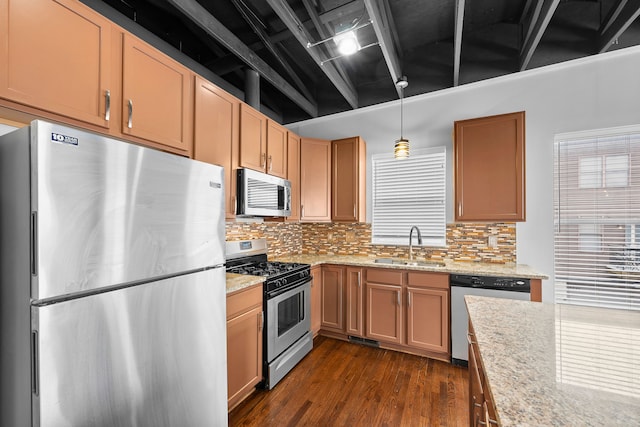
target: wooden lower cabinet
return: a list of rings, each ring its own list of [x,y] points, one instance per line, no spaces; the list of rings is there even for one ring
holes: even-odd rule
[[[407,298],[407,345],[412,347],[446,354],[450,354],[450,330],[449,326],[450,320],[450,297],[449,274],[435,273],[409,272],[407,276],[406,294]]]
[[[475,334],[469,321],[469,418],[471,427],[486,426],[499,426],[495,406],[492,400],[491,396],[480,358],[479,348],[475,340]]]
[[[263,290],[262,284],[258,285],[227,296],[227,358],[228,410],[232,409],[253,392],[256,385],[262,381],[263,351],[263,302],[262,298]]]
[[[321,295],[322,279],[321,266],[315,266],[311,268],[311,318],[311,332],[314,337],[317,335],[321,327],[321,312],[322,302]]]
[[[341,333],[345,331],[344,324],[344,280],[345,268],[341,266],[334,266],[328,265],[322,267],[321,305],[321,328]]]
[[[385,268],[366,268],[346,266],[327,265],[322,267],[322,279],[320,333],[337,338],[345,339],[352,337],[375,341],[382,347],[431,357],[446,361],[450,361],[450,298],[449,275],[445,273],[415,271]]]

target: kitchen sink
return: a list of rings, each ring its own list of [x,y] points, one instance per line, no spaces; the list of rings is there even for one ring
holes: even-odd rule
[[[384,264],[400,265],[413,266],[436,267],[444,267],[445,263],[441,261],[421,260],[412,260],[397,258],[376,258],[374,261],[375,263]]]

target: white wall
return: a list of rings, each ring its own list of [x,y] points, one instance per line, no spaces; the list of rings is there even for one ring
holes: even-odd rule
[[[517,224],[517,263],[527,264],[553,278],[553,140],[555,134],[567,132],[636,124],[640,124],[640,47],[633,47],[577,60],[404,99],[404,136],[410,140],[412,150],[446,144],[450,168],[447,184],[448,204],[447,213],[448,223],[453,217],[452,129],[454,121],[522,110],[526,111],[526,222]],[[367,178],[367,213],[370,221],[371,203],[371,155],[392,151],[395,140],[399,138],[399,100],[374,106],[288,125],[291,130],[302,136],[332,139],[361,135],[367,142],[368,171]],[[553,301],[553,279],[543,282],[543,301]]]

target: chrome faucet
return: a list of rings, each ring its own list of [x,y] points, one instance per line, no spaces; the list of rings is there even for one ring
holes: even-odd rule
[[[422,238],[421,233],[418,227],[416,226],[412,226],[410,230],[409,239],[409,260],[412,261],[413,259],[413,248],[412,237],[414,229],[417,231],[418,244],[422,246]]]

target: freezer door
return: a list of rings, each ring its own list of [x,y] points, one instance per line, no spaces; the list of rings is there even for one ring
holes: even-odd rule
[[[136,426],[227,426],[225,274],[223,268],[219,268],[32,309],[34,332],[36,370],[33,379],[33,426],[93,426],[97,427]]]
[[[32,296],[35,300],[53,298],[81,291],[91,291],[101,287],[167,276],[175,273],[224,264],[224,198],[223,171],[220,167],[89,133],[36,120],[31,126],[31,156],[34,257]]]

